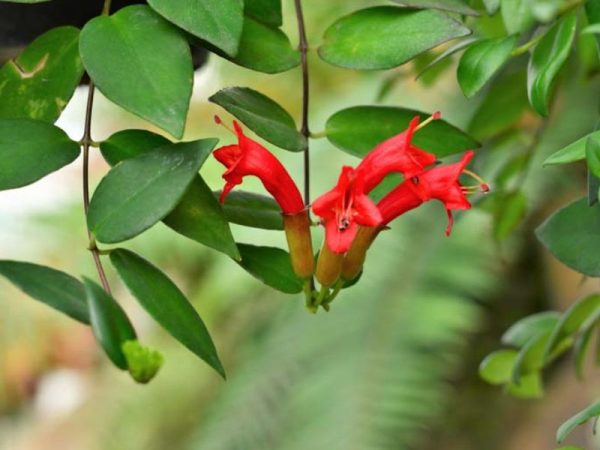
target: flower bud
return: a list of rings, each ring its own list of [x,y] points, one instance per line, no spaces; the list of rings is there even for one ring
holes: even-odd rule
[[[362,226],[359,229],[350,249],[343,259],[341,273],[344,280],[349,281],[357,277],[360,273],[364,264],[367,252],[372,243],[383,228],[379,227],[368,227]]]
[[[283,214],[284,227],[292,264],[295,273],[300,277],[305,279],[311,277],[314,271],[314,259],[310,229],[310,220],[308,210],[304,210],[294,214]]]
[[[342,262],[344,257],[344,253],[334,253],[329,247],[325,241],[319,254],[315,276],[321,285],[327,287],[331,286],[339,279],[342,268]]]

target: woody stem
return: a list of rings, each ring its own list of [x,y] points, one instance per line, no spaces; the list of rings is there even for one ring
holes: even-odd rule
[[[294,0],[298,27],[299,39],[299,49],[301,57],[302,81],[303,88],[302,107],[302,114],[301,133],[306,137],[306,148],[304,151],[304,201],[307,206],[310,202],[310,157],[308,139],[309,141],[310,133],[308,120],[309,110],[309,82],[308,61],[307,57],[308,47],[304,17],[302,6],[302,0]]]
[[[89,149],[96,143],[92,140],[91,133],[91,129],[93,108],[95,88],[94,82],[90,80],[88,90],[88,96],[87,100],[84,124],[84,134],[81,141],[83,152],[83,199],[84,211],[87,217],[90,203],[89,184]],[[90,248],[98,275],[102,285],[105,291],[110,294],[111,292],[107,277],[100,258],[101,253],[97,246],[90,230],[86,225],[87,234],[90,242]],[[108,15],[110,11],[111,0],[105,0],[102,12],[103,15]]]

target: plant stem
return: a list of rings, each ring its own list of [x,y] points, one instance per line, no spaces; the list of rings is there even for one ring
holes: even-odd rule
[[[310,204],[310,162],[309,141],[310,133],[308,120],[309,110],[309,83],[308,60],[307,56],[308,46],[304,17],[302,6],[302,0],[294,0],[298,27],[299,39],[299,49],[301,56],[302,80],[303,89],[302,108],[302,115],[301,132],[306,138],[306,148],[304,151],[304,200],[306,205]]]
[[[87,218],[90,203],[89,184],[89,148],[96,143],[91,138],[91,131],[93,108],[95,90],[95,86],[91,78],[89,84],[84,124],[84,134],[81,140],[83,151],[83,199],[84,211]],[[95,240],[86,222],[86,229],[89,241],[91,242],[90,248],[99,278],[104,289],[107,293],[111,294],[110,286],[100,258],[101,253],[95,244]],[[110,14],[111,0],[105,0],[102,12],[102,16]]]

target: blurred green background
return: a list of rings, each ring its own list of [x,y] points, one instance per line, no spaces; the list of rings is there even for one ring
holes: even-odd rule
[[[599,392],[591,374],[585,384],[577,383],[569,361],[562,361],[547,374],[545,399],[517,400],[478,379],[477,366],[483,357],[498,346],[499,336],[514,320],[536,311],[563,308],[598,285],[587,282],[552,259],[535,240],[532,231],[551,210],[583,193],[585,172],[579,167],[541,169],[543,157],[590,130],[596,115],[599,82],[570,68],[550,119],[540,132],[527,112],[515,128],[483,146],[473,167],[493,182],[505,156],[536,152],[527,175],[515,180],[527,194],[528,216],[508,239],[495,240],[495,224],[483,198],[473,210],[459,215],[451,238],[444,237],[446,217],[440,204],[429,204],[400,218],[378,240],[370,252],[362,282],[339,297],[330,313],[307,314],[301,296],[285,296],[262,285],[224,256],[177,235],[161,224],[127,244],[167,271],[190,298],[209,326],[229,375],[227,383],[155,325],[108,269],[116,296],[127,309],[144,341],[164,351],[166,364],[155,380],[147,386],[136,385],[126,374],[115,370],[94,343],[91,331],[27,298],[5,281],[0,279],[0,450],[377,450],[381,449],[516,450],[553,450],[556,426],[584,406]],[[86,250],[79,161],[33,186],[0,194],[0,257],[31,261],[56,267],[72,274],[94,276],[91,258]],[[466,130],[473,121],[481,96],[466,102],[457,87],[453,65],[416,81],[414,64],[387,73],[362,73],[328,67],[311,52],[311,127],[318,133],[331,113],[348,106],[376,103],[383,85],[388,91],[383,103],[429,111],[441,110],[446,120]],[[228,116],[205,99],[224,86],[250,86],[272,97],[299,118],[300,109],[299,69],[276,76],[253,73],[214,56],[197,74],[186,138],[219,136],[225,144],[233,140],[211,121],[215,113]],[[333,148],[326,140],[312,141],[313,197],[333,185],[342,164],[357,164],[355,159]],[[340,15],[364,5],[364,1],[333,2],[305,0],[309,39],[316,48],[322,30]],[[99,97],[95,108],[94,138],[100,140],[121,129],[146,127],[144,123]],[[59,124],[74,138],[81,137],[85,90],[80,88]],[[284,246],[282,233],[234,227],[237,241]],[[300,156],[273,149],[299,182],[302,168]],[[569,441],[586,449],[598,448],[589,429],[582,427]],[[210,160],[202,172],[213,188],[220,188],[221,166]],[[285,2],[285,28],[294,43],[297,39],[291,2]],[[98,155],[93,156],[93,177],[96,184],[108,168]],[[249,180],[247,188],[260,190],[259,182]]]

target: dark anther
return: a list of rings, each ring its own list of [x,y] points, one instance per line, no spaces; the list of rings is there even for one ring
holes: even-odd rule
[[[419,184],[419,178],[418,176],[414,176],[412,177],[411,178],[411,182],[416,185]]]
[[[350,225],[350,223],[348,219],[346,218],[342,218],[340,221],[339,225],[338,227],[339,231],[343,231],[347,229]]]

